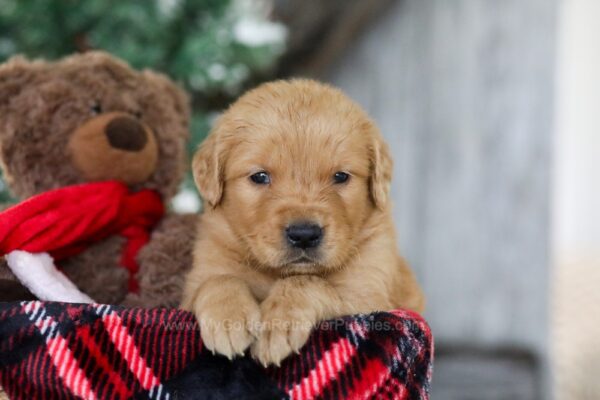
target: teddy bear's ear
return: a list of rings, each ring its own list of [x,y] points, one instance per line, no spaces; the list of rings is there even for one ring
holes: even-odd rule
[[[0,111],[9,103],[10,99],[16,96],[26,87],[30,84],[44,67],[46,62],[40,61],[30,61],[21,56],[14,56],[5,63],[0,65]]]
[[[164,75],[150,70],[144,70],[142,73],[146,79],[156,85],[163,92],[168,96],[175,106],[175,108],[182,118],[185,125],[189,126],[191,117],[190,100],[185,91]]]

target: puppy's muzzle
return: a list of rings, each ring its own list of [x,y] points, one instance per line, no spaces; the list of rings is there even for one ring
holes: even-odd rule
[[[305,249],[315,248],[320,244],[323,236],[323,230],[319,225],[311,223],[296,223],[288,226],[285,230],[285,235],[289,244],[294,248]]]

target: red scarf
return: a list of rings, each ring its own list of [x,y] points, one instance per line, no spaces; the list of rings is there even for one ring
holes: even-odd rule
[[[144,190],[131,194],[125,184],[115,181],[106,181],[64,187],[34,196],[0,213],[0,255],[4,255],[14,250],[21,250],[33,253],[49,252],[57,261],[78,254],[90,245],[116,234],[126,238],[120,262],[129,272],[129,291],[137,291],[139,287],[135,275],[140,268],[135,259],[138,252],[149,240],[150,231],[162,217],[164,213],[164,206],[158,193],[151,190]]]

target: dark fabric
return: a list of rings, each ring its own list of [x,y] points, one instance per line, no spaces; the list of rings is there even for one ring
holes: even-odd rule
[[[203,349],[196,321],[192,313],[173,309],[139,309],[102,305],[84,305],[33,301],[16,303],[0,303],[0,383],[9,396],[15,399],[60,398],[113,399],[136,398],[174,399],[267,399],[282,398],[305,399],[321,398],[338,399],[427,399],[432,365],[433,343],[429,327],[419,315],[406,311],[353,316],[321,323],[300,353],[285,360],[280,367],[262,368],[249,357],[228,360]]]

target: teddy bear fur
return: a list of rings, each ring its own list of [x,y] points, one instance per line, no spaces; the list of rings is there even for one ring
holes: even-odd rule
[[[166,206],[176,192],[183,178],[185,162],[185,145],[189,135],[190,110],[186,94],[165,76],[149,70],[136,71],[125,63],[103,52],[90,52],[71,56],[55,62],[37,60],[33,61],[17,56],[0,66],[0,164],[6,184],[17,199],[22,200],[49,190],[92,180],[75,165],[73,152],[78,150],[69,146],[69,141],[74,132],[92,118],[102,113],[119,112],[135,117],[153,133],[158,149],[158,157],[153,171],[144,181],[128,184],[132,190],[153,189],[159,192]],[[80,289],[98,302],[150,307],[159,305],[176,306],[179,302],[184,276],[191,263],[196,221],[195,215],[180,215],[168,212],[152,232],[150,240],[136,256],[140,269],[137,278],[140,285],[139,294],[127,293],[128,271],[119,265],[124,239],[120,236],[112,236],[88,247],[85,251],[60,263],[62,270]],[[14,283],[14,277],[2,259],[0,263],[0,288],[2,300],[15,300],[29,297],[24,289]],[[110,179],[119,179],[118,170],[108,163],[104,166]],[[98,148],[99,157],[104,149]]]

